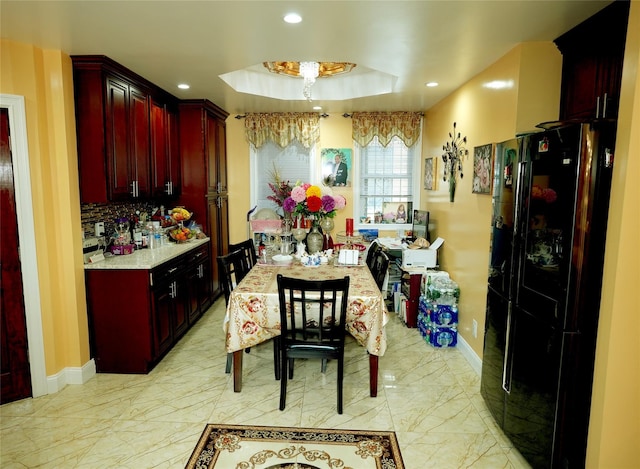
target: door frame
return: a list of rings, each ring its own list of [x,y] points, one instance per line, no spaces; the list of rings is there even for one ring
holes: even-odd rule
[[[4,94],[0,94],[0,107],[6,108],[8,112],[14,181],[16,209],[20,247],[20,254],[27,332],[27,336],[32,386],[32,397],[36,397],[48,394],[42,323],[39,279],[37,261],[30,173],[27,132],[25,101],[23,96]]]

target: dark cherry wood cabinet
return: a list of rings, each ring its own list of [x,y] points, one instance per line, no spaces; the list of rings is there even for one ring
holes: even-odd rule
[[[185,100],[179,104],[180,147],[182,166],[182,191],[178,202],[193,211],[195,220],[203,225],[204,230],[211,239],[211,257],[209,265],[212,281],[212,297],[217,298],[222,292],[216,257],[228,251],[229,236],[226,155],[226,120],[228,113],[206,100]]]
[[[563,56],[560,118],[564,120],[577,119],[617,119],[629,6],[629,1],[615,1],[598,13],[555,40],[556,44]]]
[[[133,72],[104,56],[72,56],[74,83],[80,183],[80,197],[82,203],[101,203],[115,201],[126,201],[160,195],[156,186],[169,187],[179,179],[180,162],[172,160],[179,158],[177,123],[177,99]],[[159,175],[155,166],[157,161],[162,167]]]
[[[175,199],[181,194],[181,165],[179,143],[178,110],[176,105],[164,103],[152,98],[150,108],[151,157],[151,190],[154,197],[166,199]]]
[[[91,339],[91,351],[98,372],[121,373],[148,373],[202,315],[211,304],[211,280],[208,268],[210,258],[208,242],[153,269],[94,269],[85,271]]]
[[[208,247],[205,247],[192,253],[188,262],[188,267],[185,275],[186,281],[186,286],[189,290],[187,295],[189,302],[189,322],[193,323],[198,320],[212,304],[212,287],[210,269],[210,260],[208,252]]]

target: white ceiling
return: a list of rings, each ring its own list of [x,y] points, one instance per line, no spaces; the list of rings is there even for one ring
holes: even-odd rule
[[[312,105],[321,105],[324,112],[337,113],[359,111],[426,110],[498,59],[520,42],[552,40],[609,4],[609,0],[391,1],[140,1],[18,1],[0,0],[0,33],[3,38],[61,50],[70,55],[95,54],[108,56],[180,98],[207,98],[230,113],[311,111]],[[315,100],[309,104],[302,96],[295,100],[280,100],[236,92],[218,76],[270,61],[347,61],[397,77],[392,93],[346,100]],[[304,18],[300,24],[286,25],[281,18],[293,10]],[[187,92],[176,88],[181,81],[192,86]],[[284,86],[298,86],[292,79],[283,77]],[[438,88],[424,87],[427,81],[438,81]]]

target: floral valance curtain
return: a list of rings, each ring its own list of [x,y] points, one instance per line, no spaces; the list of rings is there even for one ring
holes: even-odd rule
[[[419,139],[421,131],[421,122],[422,114],[417,112],[354,112],[352,115],[352,126],[353,140],[363,147],[369,144],[376,135],[381,143],[385,148],[394,136],[398,137],[409,147],[413,146]]]
[[[315,143],[319,141],[320,134],[319,125],[319,113],[247,113],[245,117],[245,132],[248,141],[258,149],[270,139],[284,149],[294,140],[298,140],[305,148],[311,148]]]

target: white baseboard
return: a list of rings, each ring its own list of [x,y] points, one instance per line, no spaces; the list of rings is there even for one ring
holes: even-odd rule
[[[471,366],[476,372],[480,377],[482,368],[482,361],[472,348],[469,345],[459,333],[458,335],[458,341],[457,345],[461,352]]]
[[[69,367],[65,368],[55,375],[47,376],[47,389],[49,395],[57,392],[64,388],[68,384],[84,384],[96,375],[95,361],[91,358],[86,364],[81,367]]]

